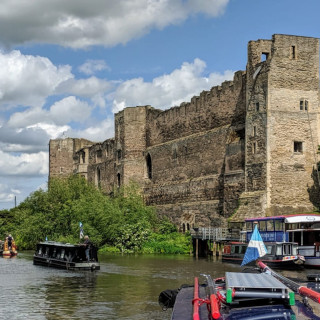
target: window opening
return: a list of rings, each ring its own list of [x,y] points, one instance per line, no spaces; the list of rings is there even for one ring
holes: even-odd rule
[[[293,46],[291,48],[291,53],[292,59],[296,59],[296,48],[297,47]]]
[[[300,100],[300,110],[303,110],[304,108],[304,101],[302,100]]]
[[[253,144],[253,154],[256,154],[257,152],[257,144],[255,141]]]
[[[256,107],[256,111],[259,112],[260,107],[259,102],[256,102],[255,107]]]
[[[256,137],[257,135],[257,128],[255,125],[253,128],[253,136]]]
[[[263,62],[267,60],[269,55],[269,53],[267,52],[263,52],[261,55],[261,62]]]
[[[97,168],[97,185],[99,189],[101,186],[101,175],[100,170],[101,169]]]
[[[118,150],[117,152],[117,156],[118,160],[121,160],[122,154],[121,150]]]
[[[301,141],[294,141],[294,152],[297,153],[302,153],[303,151],[303,146]]]
[[[191,224],[187,223],[187,230],[190,231],[190,225]]]
[[[147,166],[147,170],[148,178],[151,179],[152,179],[152,162],[150,154],[148,154],[146,160]]]
[[[185,223],[183,223],[182,227],[183,231],[182,229],[183,233],[185,233]]]
[[[117,174],[117,178],[118,188],[119,188],[121,184],[121,177],[120,173]]]

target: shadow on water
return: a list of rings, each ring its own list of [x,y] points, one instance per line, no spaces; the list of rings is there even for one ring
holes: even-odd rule
[[[223,276],[226,271],[240,272],[240,266],[229,264],[222,264],[219,259],[215,257],[197,260],[189,256],[137,255],[116,255],[108,254],[100,255],[101,270],[94,272],[82,272],[62,270],[38,266],[34,266],[32,262],[32,252],[24,252],[14,259],[6,259],[0,258],[0,271],[2,275],[0,279],[1,290],[0,295],[1,301],[10,301],[4,307],[0,308],[0,319],[37,319],[61,320],[66,319],[111,319],[140,320],[144,319],[159,320],[170,319],[171,311],[162,311],[158,303],[158,297],[160,292],[166,289],[177,289],[183,284],[192,284],[194,277],[206,272],[213,277]],[[306,279],[306,271],[293,272],[292,277]]]

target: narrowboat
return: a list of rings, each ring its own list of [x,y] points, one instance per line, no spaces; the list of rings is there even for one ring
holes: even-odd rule
[[[91,245],[90,250],[90,261],[87,261],[85,253],[85,246],[81,245],[75,245],[67,243],[56,242],[52,241],[45,241],[37,244],[36,250],[34,254],[33,261],[34,265],[39,265],[51,267],[61,268],[71,270],[90,270],[92,271],[100,269],[100,265],[98,261],[97,251],[96,247]]]
[[[305,262],[304,257],[298,254],[298,244],[290,242],[264,242],[267,249],[267,254],[259,259],[273,268],[290,269],[298,269],[303,267]],[[224,245],[222,256],[222,262],[241,264],[243,260],[248,244],[243,242],[231,242]],[[254,265],[254,261],[252,263],[248,265]]]
[[[199,278],[195,277],[193,285],[184,285],[176,290],[165,290],[160,293],[159,298],[159,303],[164,311],[172,307],[171,320],[210,320],[214,319],[225,320],[258,320],[271,319],[276,320],[301,319],[309,319],[320,320],[320,318],[312,308],[314,303],[320,304],[320,293],[304,285],[299,284],[276,273],[272,269],[260,262],[256,262],[259,268],[252,269],[247,272],[226,272],[223,278],[212,279],[210,275],[200,275],[205,277],[200,284]],[[309,301],[307,298],[314,301]]]
[[[258,223],[259,227],[259,231],[264,242],[265,241],[278,241],[282,242],[289,241],[298,243],[298,254],[304,256],[305,260],[304,267],[320,268],[320,214],[295,214],[293,215],[288,215],[265,217],[249,218],[245,220],[246,226],[246,242],[251,236],[254,223]]]

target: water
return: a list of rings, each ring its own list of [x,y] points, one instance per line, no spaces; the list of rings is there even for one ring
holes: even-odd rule
[[[22,319],[26,320],[33,319],[39,320],[90,319],[159,320],[170,319],[171,311],[162,311],[158,303],[158,297],[160,292],[166,289],[177,289],[183,284],[192,284],[194,277],[204,273],[209,273],[213,277],[221,277],[225,271],[240,271],[240,266],[229,264],[223,264],[215,258],[198,260],[188,256],[132,255],[100,255],[101,271],[91,272],[69,271],[32,265],[32,252],[21,252],[18,257],[9,259],[0,258],[0,298],[2,302],[0,310],[0,319]],[[290,276],[304,278],[306,277],[306,271],[296,271],[289,274]],[[311,270],[307,273],[320,273],[320,270]]]

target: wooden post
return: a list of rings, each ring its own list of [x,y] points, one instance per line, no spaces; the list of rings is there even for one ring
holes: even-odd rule
[[[196,238],[196,258],[198,258],[198,247],[199,243],[198,242],[198,238]]]

